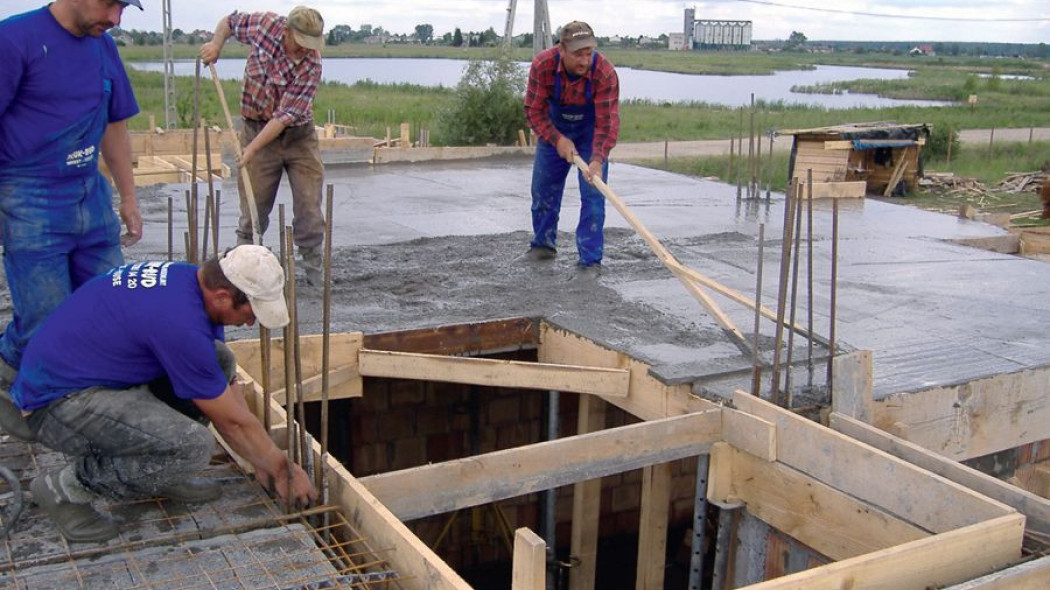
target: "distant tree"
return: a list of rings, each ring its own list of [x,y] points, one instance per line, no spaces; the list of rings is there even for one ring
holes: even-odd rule
[[[452,41],[452,46],[457,47],[461,47],[463,44],[463,35],[460,28],[456,27],[454,31]]]
[[[442,42],[446,45],[451,45],[453,42],[453,37],[452,33],[448,32],[447,32],[442,35]]]
[[[429,24],[420,24],[415,26],[415,30],[416,36],[420,43],[427,44],[433,39],[433,26]]]
[[[335,26],[331,29],[329,31],[326,44],[332,46],[338,45],[349,42],[353,39],[353,30],[350,26],[343,24]]]
[[[525,33],[522,37],[520,45],[522,47],[531,47],[533,43],[533,33]]]
[[[804,34],[798,31],[792,31],[784,47],[785,50],[790,51],[797,51],[802,49],[808,39]]]

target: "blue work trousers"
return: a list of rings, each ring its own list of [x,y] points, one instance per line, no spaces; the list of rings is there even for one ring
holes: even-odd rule
[[[534,234],[531,246],[555,249],[560,211],[567,175],[573,166],[559,156],[555,147],[545,140],[537,143],[532,179],[532,218]],[[576,241],[580,265],[588,266],[600,263],[603,255],[605,210],[604,196],[584,179],[582,172],[578,172],[581,200],[581,210],[576,232]],[[604,162],[602,170],[603,182],[608,176],[608,162]],[[583,154],[583,146],[578,145],[582,159],[588,162],[590,154]]]
[[[25,346],[42,321],[75,289],[88,280],[124,262],[119,240],[120,222],[112,206],[112,190],[107,180],[98,172],[81,177],[63,178],[46,178],[19,176],[0,177],[0,209],[4,267],[13,305],[13,317],[0,338],[0,357],[13,368],[19,368]]]

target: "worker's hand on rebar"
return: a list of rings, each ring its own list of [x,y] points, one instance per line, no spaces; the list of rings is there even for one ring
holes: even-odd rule
[[[267,489],[275,490],[280,498],[285,501],[291,499],[295,506],[300,509],[308,507],[311,503],[316,501],[319,495],[310,478],[299,465],[293,465],[291,485],[289,485],[287,468],[282,469],[274,478],[263,472],[257,473]]]
[[[577,154],[576,148],[573,141],[564,136],[560,136],[557,141],[555,146],[559,157],[565,159],[568,163],[573,164],[574,162],[574,158]]]
[[[203,65],[207,66],[217,61],[221,52],[221,46],[211,42],[203,44],[200,48],[199,53]]]
[[[136,243],[142,238],[143,223],[140,211],[135,200],[131,200],[127,202],[122,201],[119,208],[119,214],[127,231],[121,236],[121,245],[127,247]]]

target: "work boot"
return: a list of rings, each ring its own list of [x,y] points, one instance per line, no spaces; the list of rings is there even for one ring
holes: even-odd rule
[[[14,403],[10,396],[10,389],[18,373],[0,358],[0,429],[16,439],[27,442],[32,442],[35,438],[21,411]]]
[[[532,246],[525,255],[525,258],[530,261],[546,261],[553,260],[556,256],[556,249],[538,246]]]
[[[72,466],[67,466],[62,469],[38,476],[31,482],[30,487],[33,497],[42,510],[53,520],[64,537],[71,542],[103,542],[118,536],[118,530],[115,524],[95,510],[90,504],[95,495],[85,488],[77,479]]]
[[[220,484],[216,481],[198,477],[189,477],[182,481],[158,488],[156,495],[168,498],[173,501],[185,503],[205,503],[213,501],[219,498],[222,492]]]
[[[301,264],[305,272],[308,284],[313,287],[321,287],[323,283],[323,258],[320,245],[310,248],[300,247],[299,252],[302,259]]]

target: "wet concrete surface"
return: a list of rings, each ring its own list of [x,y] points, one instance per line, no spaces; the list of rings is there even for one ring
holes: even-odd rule
[[[654,374],[670,382],[703,381],[713,375],[746,372],[752,363],[611,206],[607,208],[606,251],[602,274],[594,280],[578,275],[573,232],[579,213],[576,179],[569,180],[561,218],[558,258],[550,263],[523,260],[530,237],[530,159],[517,158],[403,165],[328,167],[326,182],[334,186],[332,331],[360,330],[368,333],[515,317],[542,317],[654,365]],[[1004,230],[986,224],[870,200],[844,200],[840,202],[836,332],[840,347],[874,350],[876,397],[1046,364],[1050,359],[1047,333],[1038,320],[1049,311],[1050,273],[1046,263],[954,244],[953,239],[1004,235]],[[735,187],[616,162],[608,185],[683,264],[752,298],[755,291],[759,224],[765,224],[762,303],[776,310],[783,221],[783,194],[757,201],[737,200]],[[165,185],[140,191],[147,237],[125,252],[129,261],[165,257],[167,249],[167,196],[175,197],[177,245],[183,243],[185,185]],[[828,336],[833,219],[831,200],[814,202],[812,230],[813,332]],[[298,277],[300,332],[321,332],[321,295]],[[808,224],[804,224],[795,321],[809,323]],[[233,245],[235,182],[227,181],[220,225],[220,246]],[[715,294],[714,299],[748,338],[754,333],[754,312]],[[774,324],[763,319],[759,333],[764,360],[771,360]],[[804,338],[794,338],[794,361],[809,354]],[[278,248],[276,212],[264,244]],[[254,337],[254,330],[232,329],[231,337]],[[278,203],[290,203],[288,187],[283,185]]]

